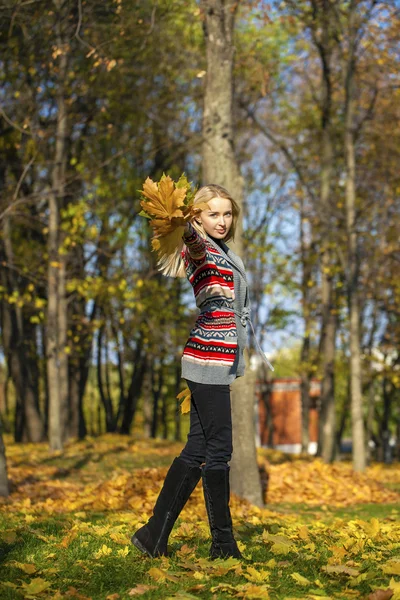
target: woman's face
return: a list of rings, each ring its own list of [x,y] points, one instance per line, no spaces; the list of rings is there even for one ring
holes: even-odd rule
[[[204,229],[208,234],[217,239],[223,239],[228,233],[232,224],[233,218],[231,200],[224,198],[216,197],[207,202],[210,208],[209,210],[203,210],[196,219],[202,223]]]

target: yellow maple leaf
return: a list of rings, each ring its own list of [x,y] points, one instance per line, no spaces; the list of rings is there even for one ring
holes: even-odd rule
[[[173,180],[168,176],[163,176],[158,184],[153,181],[148,177],[143,185],[143,194],[147,199],[140,202],[143,209],[149,214],[157,218],[164,218],[169,219],[173,217],[182,217],[183,213],[180,207],[185,207],[184,200],[186,196],[187,188],[176,188]]]
[[[163,175],[159,182],[155,182],[148,177],[144,183],[142,193],[145,199],[140,202],[144,214],[150,218],[150,224],[154,231],[154,235],[151,241],[152,250],[158,252],[159,260],[165,259],[171,255],[181,243],[184,227],[195,215],[209,207],[208,203],[204,202],[193,204],[193,199],[185,200],[190,187],[189,182],[185,185],[178,185],[168,176]]]
[[[384,573],[391,575],[400,575],[400,559],[392,558],[386,564],[382,565],[381,566],[382,569]]]
[[[253,567],[249,566],[247,568],[247,572],[243,573],[243,576],[248,580],[255,583],[268,581],[269,577],[270,577],[270,573],[264,570],[259,571]]]
[[[260,586],[248,583],[250,584],[241,585],[237,586],[238,592],[235,597],[241,597],[250,600],[250,599],[259,600],[269,600],[270,596],[269,595],[268,588],[265,586]]]
[[[326,573],[339,574],[345,574],[353,576],[355,576],[359,575],[359,571],[358,570],[348,566],[339,564],[334,564],[336,565],[330,565],[324,566],[321,568],[322,570],[328,572]]]
[[[37,569],[35,565],[30,563],[25,564],[16,561],[12,561],[9,563],[5,563],[12,565],[28,574],[31,574],[35,573]]]
[[[157,567],[152,567],[154,568],[149,569],[148,573],[151,577],[157,581],[164,582],[162,581],[169,580],[174,582],[178,582],[179,578],[162,569]]]
[[[50,587],[51,583],[41,578],[33,578],[29,584],[25,583],[21,583],[24,590],[25,595],[29,597],[34,596],[39,594]]]
[[[400,600],[400,582],[395,581],[392,577],[389,583],[389,587],[394,593],[391,600]]]
[[[182,415],[183,414],[190,412],[191,392],[190,390],[187,386],[184,390],[179,393],[176,397],[181,402],[180,407]]]
[[[308,585],[311,583],[308,579],[296,572],[295,573],[291,573],[290,575],[296,582],[297,583],[303,586]]]

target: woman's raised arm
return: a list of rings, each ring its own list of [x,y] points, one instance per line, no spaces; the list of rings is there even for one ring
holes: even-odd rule
[[[182,237],[191,258],[197,261],[200,260],[204,260],[206,253],[206,244],[204,239],[197,231],[190,222],[187,222],[185,226],[184,232]]]

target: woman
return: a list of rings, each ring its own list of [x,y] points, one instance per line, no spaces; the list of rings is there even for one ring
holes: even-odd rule
[[[133,535],[132,542],[140,551],[152,557],[167,554],[168,537],[176,520],[201,477],[212,538],[210,558],[242,557],[233,535],[230,508],[229,463],[232,453],[232,435],[230,387],[235,378],[244,375],[245,366],[243,352],[247,339],[246,325],[250,314],[250,306],[244,262],[224,243],[234,237],[239,211],[238,205],[225,189],[217,185],[208,185],[199,189],[194,198],[194,205],[206,202],[210,209],[199,211],[192,221],[187,223],[183,235],[184,246],[168,263],[164,262],[164,273],[175,276],[187,276],[194,290],[196,304],[200,312],[183,351],[182,362],[182,377],[186,379],[191,395],[190,428],[186,444],[180,455],[175,458],[168,472],[149,521]]]

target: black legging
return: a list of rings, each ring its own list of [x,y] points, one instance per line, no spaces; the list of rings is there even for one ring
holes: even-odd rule
[[[184,461],[194,466],[199,466],[205,462],[205,469],[227,469],[232,455],[232,431],[230,389],[228,384],[221,385],[217,384],[204,384],[186,380],[191,393],[190,428],[186,444],[180,455]]]

